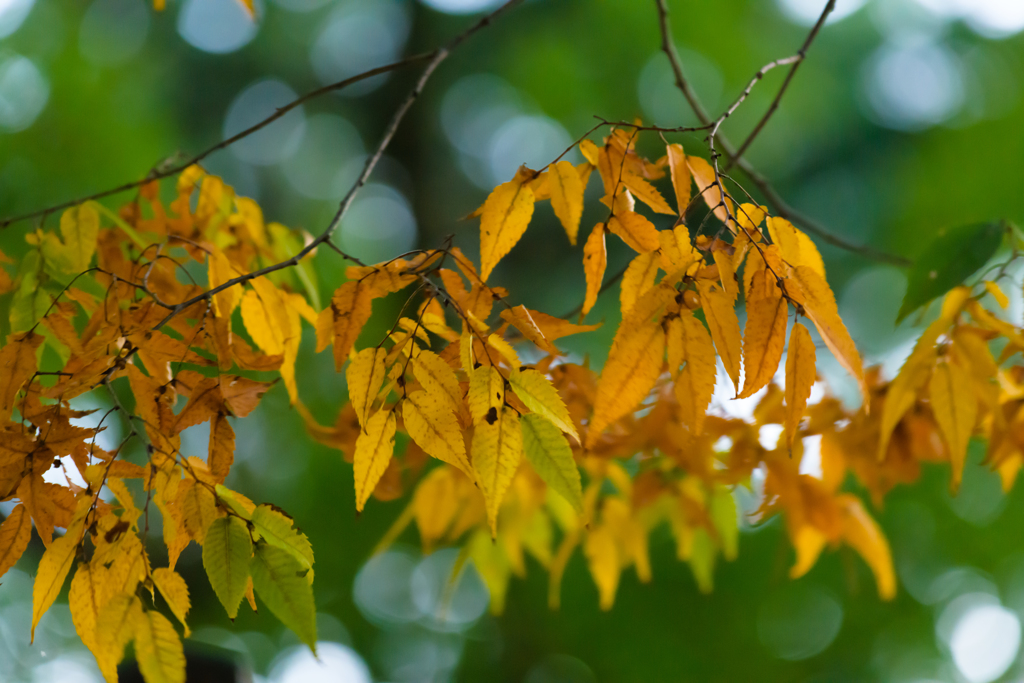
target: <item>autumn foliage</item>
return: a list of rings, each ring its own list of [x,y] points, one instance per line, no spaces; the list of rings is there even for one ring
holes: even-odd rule
[[[33,628],[70,579],[69,601],[76,629],[110,681],[129,641],[147,681],[183,681],[190,590],[174,565],[195,541],[212,587],[230,618],[241,609],[267,608],[312,648],[316,642],[313,548],[286,512],[224,487],[236,450],[231,418],[246,418],[278,379],[314,438],[339,450],[354,468],[356,509],[372,514],[372,499],[409,498],[385,544],[414,524],[424,548],[460,545],[482,576],[499,612],[511,577],[524,575],[528,553],[550,572],[550,604],[557,608],[562,572],[577,549],[586,558],[604,609],[612,608],[620,575],[631,566],[643,582],[651,579],[648,536],[666,524],[702,590],[711,590],[715,563],[739,553],[735,487],[764,486],[759,519],[781,513],[794,548],[791,577],[806,574],[826,547],[849,545],[870,567],[882,600],[897,594],[890,548],[858,490],[878,506],[894,485],[915,482],[924,463],[949,463],[952,490],[960,481],[971,437],[988,440],[988,462],[1009,489],[1024,461],[1022,430],[1024,330],[999,317],[1001,272],[971,287],[944,269],[938,285],[924,282],[906,314],[942,295],[941,309],[891,383],[863,362],[839,314],[820,253],[806,233],[762,206],[739,200],[727,190],[716,164],[671,143],[653,160],[636,153],[639,138],[656,133],[638,124],[619,124],[576,144],[585,161],[576,166],[560,157],[539,171],[523,167],[472,215],[480,224],[480,258],[476,262],[451,243],[371,265],[349,260],[345,282],[324,302],[310,277],[309,235],[266,221],[259,206],[194,165],[171,183],[150,182],[115,213],[92,200],[63,212],[57,229],[31,232],[29,256],[0,270],[0,292],[11,298],[10,330],[0,352],[0,500],[18,502],[0,528],[0,575],[15,564],[29,543],[32,526],[45,546],[33,589]],[[562,316],[526,308],[497,279],[495,267],[518,243],[546,201],[585,265],[578,310]],[[597,329],[585,317],[618,277],[607,276],[607,241],[619,239],[636,253],[619,280],[620,322],[603,368],[570,361],[558,340]],[[329,349],[349,391],[333,425],[319,425],[303,406],[294,367],[303,334],[315,335],[317,353]],[[863,403],[853,410],[829,394],[809,404],[819,354],[826,349],[858,383]],[[738,399],[763,392],[751,422],[709,412],[720,362]],[[360,335],[378,299],[399,292],[407,303],[381,340]],[[81,427],[71,401],[93,391],[114,405],[92,428]],[[606,218],[580,235],[586,186],[599,181]],[[97,436],[114,413],[126,418],[130,432],[112,451],[97,446]],[[800,474],[804,437],[821,436],[821,477]],[[206,454],[182,452],[182,431],[208,422],[209,444]],[[167,565],[152,566],[150,516],[160,515]],[[86,485],[49,483],[44,473],[74,466]],[[763,425],[782,426],[774,449],[759,442]],[[127,457],[132,442],[145,443],[145,460]],[[998,225],[993,249],[1016,229]],[[174,622],[154,606],[157,591],[169,607]]]

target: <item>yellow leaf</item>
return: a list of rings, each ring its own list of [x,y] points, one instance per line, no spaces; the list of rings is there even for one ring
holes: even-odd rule
[[[678,215],[683,216],[689,206],[691,189],[691,177],[682,145],[678,144],[669,144],[667,148],[667,157],[671,179],[677,203]]]
[[[96,657],[101,672],[109,679],[111,671],[117,663],[103,661],[103,652],[97,647],[97,621],[99,613],[110,597],[109,569],[98,562],[83,563],[79,563],[71,583],[68,599],[73,623],[83,643]]]
[[[213,589],[230,619],[235,618],[249,578],[249,565],[252,555],[252,540],[245,521],[236,516],[231,515],[215,519],[210,525],[204,538],[202,558],[204,567]]]
[[[288,308],[284,294],[265,276],[253,279],[251,282],[265,313],[268,329],[261,331],[261,338],[265,339],[274,338],[273,348],[278,350],[271,350],[271,346],[265,346],[254,334],[254,341],[269,355],[284,354],[280,373],[293,405],[298,399],[298,391],[295,379],[295,364],[301,339],[301,325],[297,310]]]
[[[572,245],[576,244],[578,231],[583,208],[584,185],[575,167],[569,162],[563,160],[549,166],[548,178],[551,191],[551,201],[553,209],[563,226]]]
[[[866,402],[868,393],[864,378],[861,358],[856,347],[839,315],[834,296],[826,281],[812,268],[807,266],[798,266],[792,270],[792,279],[787,280],[787,292],[802,304],[807,315],[814,323],[822,339],[839,362],[858,382]],[[799,287],[790,287],[794,279]]]
[[[465,443],[462,431],[455,416],[446,400],[441,397],[422,390],[409,392],[403,402],[403,418],[405,429],[413,440],[429,455],[457,467],[472,477],[472,469],[466,456]]]
[[[523,437],[518,415],[509,406],[503,406],[501,410],[489,414],[475,427],[472,442],[472,464],[485,500],[492,537],[496,535],[498,512],[506,492],[519,465],[523,451]]]
[[[213,247],[208,259],[207,265],[208,279],[210,289],[215,288],[242,274],[230,262],[220,249]],[[233,312],[241,302],[242,296],[242,290],[240,286],[227,288],[213,296],[213,306],[215,315],[222,318],[230,318]]]
[[[17,504],[0,526],[0,578],[15,565],[27,547],[31,536],[31,520],[27,510],[23,504]]]
[[[443,467],[439,467],[430,471],[417,487],[413,499],[413,511],[422,542],[428,548],[446,533],[460,507],[460,500],[457,494],[455,478],[454,469]]]
[[[492,191],[482,207],[481,224],[481,279],[485,282],[499,261],[509,253],[525,232],[533,213],[535,200],[534,192],[524,183],[532,178],[522,173],[518,173],[514,179],[500,185]]]
[[[99,610],[96,620],[96,632],[97,660],[108,683],[116,683],[117,679],[116,665],[122,660],[125,646],[133,639],[138,616],[142,616],[142,606],[140,600],[134,593],[122,592],[111,597]]]
[[[935,366],[929,386],[929,396],[933,412],[949,450],[951,467],[951,487],[954,492],[959,488],[969,440],[974,427],[977,414],[977,399],[974,392],[969,371],[949,358],[944,358]]]
[[[329,343],[328,339],[333,338],[333,348],[336,370],[340,371],[366,322],[370,319],[372,312],[372,300],[377,294],[376,290],[359,280],[351,280],[342,284],[332,297],[330,308],[333,327],[328,334],[320,334],[321,327],[318,323],[318,350],[322,350]]]
[[[607,264],[607,256],[605,236],[605,227],[603,223],[597,223],[584,246],[584,256],[583,261],[587,286],[585,300],[581,311],[584,316],[591,310],[596,303],[598,296],[603,285],[603,279]]]
[[[579,443],[579,437],[574,424],[566,406],[557,390],[550,380],[538,371],[531,369],[520,371],[512,371],[509,376],[509,383],[516,394],[531,411],[545,418],[564,432],[571,435]]]
[[[595,443],[604,429],[613,422],[633,411],[647,395],[661,373],[665,344],[665,333],[660,323],[648,321],[642,324],[619,330],[624,333],[621,338],[617,337],[598,382],[593,415],[588,430],[586,444],[589,448]]]
[[[371,417],[357,439],[353,459],[356,502],[357,511],[361,512],[366,502],[386,469],[394,451],[394,439],[397,423],[396,417],[392,408],[383,408]]]
[[[93,202],[88,202],[66,210],[62,215],[60,221],[60,230],[62,241],[53,233],[47,233],[41,246],[45,260],[57,266],[59,270],[70,275],[76,275],[89,267],[96,250],[100,222],[98,213]]]
[[[182,643],[171,622],[158,611],[135,611],[133,622],[133,631],[136,661],[146,683],[185,683],[185,658]]]
[[[184,629],[185,637],[189,637],[190,631],[186,623],[186,617],[190,607],[189,591],[185,580],[176,572],[169,568],[161,567],[153,570],[152,575],[153,581],[175,616],[180,622]]]
[[[628,266],[623,276],[620,287],[621,315],[625,318],[633,307],[640,295],[652,288],[659,268],[659,262],[658,255],[654,252],[637,255]]]
[[[568,501],[579,515],[583,513],[583,501],[580,475],[575,463],[571,447],[558,427],[538,413],[522,415],[523,448],[525,455],[541,479]]]
[[[734,385],[739,388],[741,345],[741,335],[737,316],[728,295],[708,280],[698,280],[696,284],[700,297],[706,321],[716,348],[726,370]]]
[[[660,240],[657,229],[646,217],[631,211],[625,211],[613,216],[608,223],[608,230],[622,238],[629,246],[639,253],[653,252],[660,247]]]
[[[634,194],[636,198],[648,205],[651,209],[657,213],[675,215],[675,213],[657,190],[644,178],[635,172],[624,171],[622,174],[622,183]]]
[[[500,410],[504,402],[504,379],[496,368],[488,365],[479,367],[472,371],[467,396],[467,401],[474,424],[480,422],[492,408]]]
[[[858,497],[846,493],[838,498],[843,514],[843,537],[846,543],[856,550],[868,564],[875,576],[878,592],[881,599],[890,600],[894,598],[896,593],[896,581],[889,544],[878,525],[864,509]]]
[[[804,233],[795,227],[787,220],[776,217],[768,217],[766,222],[771,240],[779,249],[783,260],[792,267],[803,266],[811,267],[822,279],[826,277],[823,260],[812,240]]]
[[[485,531],[481,530],[471,537],[467,545],[469,556],[488,590],[490,598],[490,610],[492,614],[501,614],[503,610],[509,581],[511,576],[511,570],[508,559],[502,547],[495,543],[487,535]]]
[[[791,538],[796,554],[796,563],[790,568],[789,576],[793,579],[799,578],[807,573],[814,565],[828,541],[827,536],[810,524],[803,524],[796,531],[791,533]]]
[[[939,336],[945,332],[949,325],[949,321],[940,318],[931,324],[916,342],[914,348],[897,375],[889,385],[886,392],[880,427],[880,438],[877,457],[880,462],[885,458],[892,433],[905,414],[917,401],[918,393],[925,385],[930,377],[937,353],[936,344]]]
[[[495,334],[490,334],[487,340],[488,345],[495,349],[505,360],[513,370],[518,370],[521,365],[518,355],[509,343],[499,336]]]
[[[716,181],[714,169],[707,161],[699,157],[687,156],[686,161],[698,191],[707,205],[714,213],[717,218],[724,223],[729,224],[728,213],[734,213],[735,205],[728,197],[723,201],[722,194]],[[729,229],[735,232],[735,225],[729,225]],[[729,208],[727,213],[726,202]]]
[[[33,588],[33,616],[31,630],[31,638],[34,642],[34,631],[40,619],[53,603],[61,590],[67,575],[74,561],[81,530],[80,522],[75,528],[69,529],[65,534],[53,540],[40,559]]]
[[[457,414],[461,412],[463,394],[458,380],[451,367],[436,354],[428,350],[422,350],[411,362],[412,371],[416,379],[429,394],[443,398],[452,410]]]
[[[730,298],[732,302],[735,302],[739,292],[739,286],[732,256],[723,250],[717,250],[713,252],[714,263],[718,266],[720,281],[725,292]]]
[[[788,314],[788,302],[784,299],[774,276],[767,270],[755,276],[750,298],[746,301],[747,319],[744,333],[743,346],[745,375],[743,388],[737,398],[747,398],[770,382],[776,373],[784,349]]]
[[[610,610],[613,605],[621,572],[621,568],[618,549],[614,538],[604,526],[591,530],[584,539],[583,550],[588,562],[591,574],[598,588],[600,608],[605,611]]]
[[[659,256],[661,268],[667,273],[673,273],[698,261],[701,257],[693,246],[687,227],[681,224],[676,226],[671,230],[658,231],[660,246]]]
[[[517,328],[525,338],[529,340],[542,350],[552,355],[559,355],[560,352],[545,335],[535,319],[535,313],[520,304],[514,308],[503,310],[500,317]]]
[[[796,322],[793,327],[790,337],[786,365],[785,394],[785,429],[788,448],[792,448],[807,401],[816,378],[816,353],[813,341],[809,332],[803,324]]]
[[[349,398],[360,425],[365,427],[367,412],[378,395],[385,375],[385,358],[387,354],[386,349],[371,347],[357,353],[346,369],[346,379],[348,387]]]
[[[1006,309],[1009,304],[1009,299],[996,282],[990,281],[985,281],[984,284],[986,291],[991,294],[1001,308]]]
[[[697,435],[701,432],[707,408],[713,395],[716,381],[716,371],[715,354],[712,340],[703,324],[689,313],[679,317],[680,323],[669,328],[669,333],[680,337],[674,344],[678,344],[686,364],[678,376],[674,388],[682,419]]]
[[[0,350],[0,423],[5,422],[11,415],[15,405],[17,395],[21,388],[35,373],[37,369],[36,349],[42,344],[44,337],[33,332],[24,332],[11,335],[4,346]]]

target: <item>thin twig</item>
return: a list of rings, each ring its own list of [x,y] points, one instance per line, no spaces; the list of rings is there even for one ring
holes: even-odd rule
[[[724,136],[718,134],[717,139],[722,154],[743,171],[760,191],[777,215],[801,226],[808,232],[832,245],[873,260],[903,266],[911,264],[908,259],[882,251],[866,245],[853,244],[833,234],[821,224],[796,210],[783,200],[768,180],[756,170],[745,158],[739,157]],[[713,120],[706,111],[684,75],[680,59],[672,39],[671,28],[666,0],[656,0],[663,49],[672,68],[676,85],[701,123],[705,125],[713,124]]]
[[[14,223],[33,218],[78,205],[86,201],[95,200],[136,188],[152,181],[171,177],[200,162],[212,154],[234,143],[255,133],[304,103],[327,93],[336,91],[371,77],[397,70],[409,65],[435,58],[438,50],[431,52],[414,55],[392,63],[371,69],[367,71],[309,92],[279,108],[271,115],[250,127],[208,148],[186,161],[160,170],[154,169],[140,180],[125,183],[113,188],[30,212],[0,220],[0,230]]]
[[[805,58],[806,54],[828,17],[834,9],[836,0],[829,0],[815,24],[807,36],[804,42],[792,60],[792,65],[770,106],[758,123],[736,151],[735,156],[728,161],[724,170],[729,170],[737,158],[741,158],[777,109],[797,70]]]
[[[340,203],[338,210],[322,233],[293,256],[288,259],[226,281],[220,285],[176,305],[153,329],[159,329],[184,310],[201,301],[208,300],[217,293],[234,286],[246,283],[258,277],[297,265],[305,257],[322,244],[328,243],[357,194],[364,185],[393,138],[403,118],[421,93],[427,82],[438,66],[449,56],[450,52],[479,30],[487,26],[502,13],[523,2],[523,0],[510,0],[443,46],[432,53],[433,57],[426,66],[412,89],[395,112],[373,154],[368,157],[361,173]],[[360,260],[336,248],[344,257],[360,265],[364,265]]]

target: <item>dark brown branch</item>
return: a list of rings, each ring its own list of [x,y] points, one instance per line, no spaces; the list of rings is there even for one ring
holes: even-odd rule
[[[41,216],[75,206],[87,201],[98,199],[137,188],[151,181],[171,177],[180,173],[190,166],[199,163],[212,154],[227,147],[236,142],[251,135],[272,123],[297,107],[324,94],[336,91],[371,77],[400,69],[406,66],[437,57],[438,50],[431,52],[414,55],[392,63],[378,67],[309,92],[276,110],[273,114],[250,127],[208,148],[184,162],[159,170],[155,169],[140,180],[125,183],[116,187],[38,210],[0,220],[0,230],[14,223]]]
[[[799,225],[807,231],[832,245],[850,252],[859,254],[872,260],[903,266],[911,264],[906,258],[888,253],[866,245],[853,244],[833,234],[818,222],[797,211],[784,201],[768,180],[753,168],[747,160],[738,156],[725,137],[718,134],[717,141],[724,156],[743,171],[760,191],[777,215]],[[668,58],[673,71],[676,86],[681,92],[702,125],[712,125],[713,121],[692,89],[683,72],[680,59],[671,37],[671,28],[666,0],[656,0],[658,10],[663,50]]]
[[[524,0],[509,0],[501,6],[443,46],[430,53],[432,57],[409,93],[395,112],[373,154],[368,157],[361,173],[340,203],[338,211],[320,235],[289,259],[280,262],[229,280],[196,296],[177,304],[153,329],[159,329],[184,310],[201,301],[210,299],[216,294],[231,287],[248,282],[258,277],[296,265],[319,246],[329,241],[359,191],[364,185],[391,141],[405,115],[418,98],[429,79],[439,65],[449,56],[450,52],[478,31],[490,25],[493,20]],[[344,257],[362,266],[360,260],[336,249]]]
[[[836,0],[829,0],[815,24],[807,36],[804,42],[792,60],[792,65],[770,106],[758,123],[736,151],[735,155],[726,165],[727,172],[739,157],[741,159],[753,141],[760,133],[770,118],[779,107],[780,102],[800,65],[804,60],[809,49],[834,8]]]

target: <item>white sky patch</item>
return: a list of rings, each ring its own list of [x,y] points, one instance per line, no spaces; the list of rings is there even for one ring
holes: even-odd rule
[[[823,476],[821,457],[821,447],[822,435],[818,434],[805,437],[802,438],[803,448],[803,454],[799,468],[799,473],[808,475],[821,480]]]

